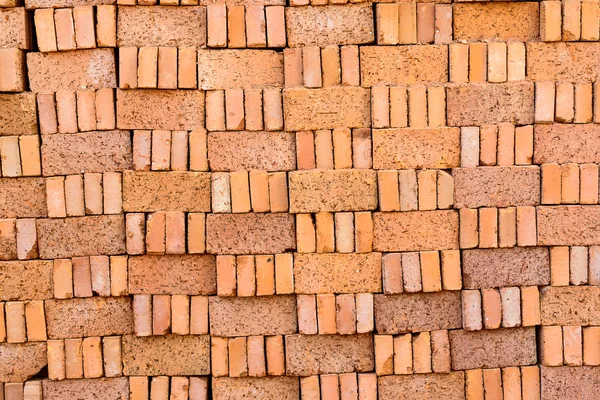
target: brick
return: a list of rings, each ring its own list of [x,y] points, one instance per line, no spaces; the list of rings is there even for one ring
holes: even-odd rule
[[[47,215],[46,194],[46,186],[43,178],[21,178],[17,180],[8,178],[0,179],[0,218],[44,217]]]
[[[77,90],[83,87],[94,90],[107,87],[116,88],[116,74],[114,54],[113,49],[94,49],[74,52],[36,53],[28,53],[27,58],[27,64],[30,88],[34,92],[57,92],[63,90]]]
[[[149,7],[138,6],[134,7],[125,7],[118,13],[117,28],[117,47],[124,47],[132,46],[137,47],[151,46],[158,47],[203,47],[206,43],[206,8],[197,6],[180,8],[176,7],[155,6]]]
[[[114,298],[108,297],[104,298],[94,297],[93,298],[62,300],[47,300],[45,304],[48,337],[52,339],[58,339],[94,336],[106,336],[126,334],[132,333],[133,329],[132,312],[130,299],[125,297]]]
[[[244,132],[209,132],[208,137],[208,157],[212,171],[264,170],[269,171],[286,171],[296,169],[295,134],[286,132]]]
[[[8,344],[4,343],[0,344],[1,351],[0,354],[0,382],[22,382],[30,379],[37,374],[41,369],[47,365],[47,347],[45,342],[38,343]],[[12,400],[9,395],[6,400]]]
[[[296,301],[294,296],[273,296],[238,298],[216,297],[212,296],[209,299],[210,329],[211,335],[227,337],[259,335],[283,335],[297,332]],[[233,318],[237,315],[246,315],[244,319]]]
[[[292,7],[286,9],[287,31],[288,46],[292,47],[315,46],[324,47],[330,45],[366,44],[374,42],[374,27],[373,8],[367,4],[357,4],[353,5],[330,5],[323,7],[304,7],[298,8]]]
[[[239,400],[254,397],[266,400],[295,400],[300,398],[299,381],[297,377],[271,377],[255,378],[251,377],[239,378],[220,377],[212,380],[212,392],[214,397],[223,400]]]
[[[193,130],[204,126],[204,91],[174,90],[136,90],[132,91],[126,90],[117,90],[117,127],[121,129],[153,129],[176,130]]]
[[[452,363],[452,370],[461,370],[479,368],[492,368],[536,364],[537,363],[535,328],[521,328],[477,331],[471,332],[460,330],[454,330],[449,332]]]
[[[598,59],[597,55],[600,54],[600,46],[596,43],[540,43],[529,42],[527,45],[527,77],[535,81],[551,80],[554,81],[595,81],[598,77]],[[562,60],[569,59],[572,66],[567,66]]]
[[[365,87],[380,85],[396,85],[435,82],[443,83],[448,81],[448,53],[447,46],[435,45],[428,46],[406,46],[392,47],[370,46],[360,48],[360,55],[361,85]]]
[[[536,124],[535,128],[534,143],[534,158],[533,162],[536,164],[555,163],[595,163],[600,162],[600,152],[596,151],[600,138],[600,130],[593,124],[554,124],[544,125]]]
[[[297,254],[294,263],[294,274],[295,292],[304,294],[323,293],[349,293],[378,292],[381,288],[381,254],[377,253],[359,254]]]
[[[95,216],[61,219],[51,219],[37,220],[37,227],[39,243],[40,258],[61,258],[79,256],[105,254],[118,254],[125,253],[125,240],[124,219],[122,215],[114,215],[112,216]]]
[[[138,172],[126,171],[123,175],[123,209],[127,212],[179,211],[190,212],[210,212],[210,174],[199,172]]]
[[[381,334],[394,334],[412,332],[419,332],[444,329],[454,329],[462,327],[461,299],[458,292],[443,291],[436,293],[423,293],[391,295],[374,294],[375,321],[376,331]]]
[[[171,294],[204,295],[216,293],[216,266],[214,256],[205,255],[157,256],[150,256],[130,257],[128,270],[129,274],[129,294]]]
[[[373,247],[374,251],[406,251],[452,249],[458,248],[458,213],[452,210],[443,211],[423,211],[392,213],[373,213],[374,236]]]
[[[460,85],[452,85],[447,88],[447,117],[449,126],[469,126],[485,124],[495,124],[507,122],[519,125],[532,124],[534,119],[534,85],[530,82],[522,81],[490,85],[476,85],[472,84]]]
[[[252,213],[231,215],[223,214],[207,214],[207,252],[215,254],[269,254],[282,253],[289,249],[295,249],[294,220],[293,216],[289,214],[257,214]],[[270,232],[266,237],[264,232]]]
[[[585,246],[598,244],[597,235],[594,234],[597,221],[600,217],[600,209],[595,206],[561,206],[557,207],[537,207],[538,244],[543,246],[548,245],[564,245]]]
[[[373,344],[371,334],[345,336],[333,335],[291,335],[286,337],[286,368],[288,374],[298,376],[306,376],[318,374],[360,372],[372,371],[374,367]]]
[[[536,167],[483,167],[479,168],[462,168],[452,170],[455,184],[455,207],[460,208],[467,207],[471,208],[482,207],[499,207],[533,205],[539,204],[540,194],[540,170]],[[483,187],[487,187],[486,191],[479,191]]]
[[[525,2],[521,3],[464,3],[458,4],[453,8],[454,26],[454,40],[461,41],[475,41],[498,40],[502,41],[517,40],[525,42],[538,40],[539,31],[539,5],[535,2]],[[472,24],[474,20],[481,21],[481,24]],[[507,29],[508,25],[512,29]]]
[[[516,247],[505,249],[483,249],[463,250],[462,255],[463,287],[467,289],[476,289],[512,286],[541,286],[550,284],[550,266],[548,249],[541,247],[524,248]]]
[[[52,262],[48,261],[34,260],[36,261],[16,261],[0,262],[0,300],[43,300],[53,298],[52,279],[52,273],[53,267]]]
[[[11,135],[34,135],[38,133],[36,111],[36,98],[34,93],[22,93],[20,94],[0,94],[0,108],[4,111],[0,116],[0,136]]]
[[[43,170],[44,176],[76,174],[84,172],[98,172],[121,171],[132,168],[130,132],[124,131],[110,131],[108,132],[92,132],[81,134],[60,134],[43,136],[41,149]]]
[[[353,128],[368,127],[370,123],[370,96],[368,90],[358,87],[331,87],[315,90],[311,90],[300,88],[286,89],[283,93],[283,102],[285,129],[289,131],[295,131],[325,129],[334,129],[340,127]]]
[[[279,87],[283,86],[283,55],[274,51],[260,50],[198,50],[198,74],[199,86],[202,90],[237,88],[245,89],[271,87],[272,86]]]
[[[437,398],[442,397],[449,400],[455,400],[464,399],[464,372],[453,372],[449,374],[424,374],[400,376],[388,376],[379,378],[379,400],[389,400],[401,398],[408,400],[414,400],[428,398]]]
[[[373,169],[410,169],[433,168],[447,169],[460,166],[460,130],[456,128],[421,129],[406,128],[404,129],[389,129],[383,130],[377,129],[373,130]],[[440,140],[441,136],[445,139]]]

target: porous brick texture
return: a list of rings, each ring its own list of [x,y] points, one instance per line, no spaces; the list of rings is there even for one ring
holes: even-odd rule
[[[591,0],[0,0],[0,400],[584,400],[600,398],[600,2]]]

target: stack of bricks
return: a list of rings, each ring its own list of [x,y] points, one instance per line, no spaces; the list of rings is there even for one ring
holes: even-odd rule
[[[595,399],[600,391],[600,261],[600,6],[598,0],[496,2],[437,0],[411,1],[285,0],[0,0],[0,400],[397,400],[514,400]]]

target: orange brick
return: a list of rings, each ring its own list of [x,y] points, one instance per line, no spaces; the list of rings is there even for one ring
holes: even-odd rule
[[[336,296],[336,315],[337,333],[341,335],[348,335],[356,333],[356,308],[355,299],[353,294],[341,294]]]
[[[254,256],[238,256],[236,259],[236,265],[237,295],[245,297],[250,296],[254,296],[256,293],[256,278],[255,261]]]
[[[134,331],[137,336],[150,336],[152,333],[152,296],[148,295],[134,295],[132,305],[134,317]]]
[[[76,50],[75,33],[73,18],[72,8],[64,8],[62,9],[58,9],[54,11],[54,20],[56,33],[57,45],[58,50]]]
[[[229,375],[229,363],[228,338],[211,337],[211,372],[214,377],[225,376]]]
[[[207,43],[208,47],[224,48],[227,44],[227,10],[225,4],[209,4],[207,7],[207,29],[208,33],[207,38]]]
[[[317,318],[316,297],[313,295],[297,295],[297,303],[298,321],[299,333],[308,335],[317,333]]]
[[[54,19],[54,9],[50,8],[40,9],[35,10],[34,18],[36,31],[36,36],[39,50],[42,52],[46,52],[57,51],[57,42]]]
[[[177,48],[165,47],[160,47],[158,50],[157,72],[158,88],[169,89],[177,89],[177,65],[178,61]]]
[[[248,372],[248,376],[257,377],[261,377],[266,375],[265,352],[265,342],[263,336],[249,336],[247,339],[247,352]]]
[[[143,47],[139,49],[138,60],[138,88],[157,88],[158,66],[158,47]]]
[[[242,377],[248,375],[247,348],[247,341],[246,337],[237,337],[235,338],[231,338],[228,340],[229,362],[229,375],[232,377]]]
[[[546,366],[557,366],[563,364],[563,346],[562,327],[558,326],[542,326],[540,331],[541,363]]]
[[[242,48],[246,47],[246,38],[245,15],[245,11],[244,6],[229,6],[227,9],[227,32],[228,48]]]
[[[235,296],[237,291],[236,270],[236,261],[234,256],[227,256],[219,255],[216,260],[217,274],[217,292],[218,296]]]
[[[191,299],[190,314],[191,312],[190,321],[190,334],[195,335],[208,333],[208,310],[209,312],[208,303],[208,296],[192,296]]]
[[[153,335],[164,335],[170,332],[171,326],[171,303],[169,295],[154,295],[152,298],[152,331]]]
[[[479,248],[493,248],[498,247],[498,208],[479,208]]]
[[[96,47],[96,43],[94,27],[94,11],[92,6],[78,6],[73,8],[73,16],[75,28],[75,33],[77,48],[80,49],[88,49]]]
[[[280,48],[286,46],[286,31],[284,10],[284,6],[266,6],[265,9],[267,29],[267,41],[268,47],[275,48],[273,47]]]
[[[436,292],[442,290],[442,284],[439,253],[438,251],[424,251],[420,253],[421,276],[423,289],[424,292]]]
[[[103,376],[103,367],[102,354],[101,337],[90,337],[83,339],[82,347],[83,351],[83,358],[84,374],[85,378],[97,378]]]
[[[65,365],[66,377],[67,379],[74,378],[83,378],[84,374],[83,365],[83,339],[66,339],[64,342],[64,356],[63,356]]]
[[[266,28],[265,11],[263,6],[254,5],[252,6],[246,6],[246,20],[245,20],[247,40],[247,46],[250,48],[263,48],[267,46],[266,37]],[[287,50],[297,50],[295,49],[284,49]],[[296,49],[300,51],[302,49]]]
[[[180,335],[186,335],[190,334],[190,300],[189,296],[185,295],[173,295],[171,299],[172,333]]]

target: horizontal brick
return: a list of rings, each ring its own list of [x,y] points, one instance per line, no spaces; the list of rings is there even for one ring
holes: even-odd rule
[[[31,48],[31,34],[28,15],[24,7],[16,7],[14,8],[4,8],[0,9],[0,32],[4,32],[0,39],[0,48],[16,48],[26,50]]]
[[[208,253],[217,254],[274,254],[286,252],[296,248],[294,216],[290,214],[272,213],[249,213],[245,214],[207,214],[206,229],[206,245]]]
[[[230,337],[260,335],[280,335],[291,334],[297,332],[296,297],[292,295],[277,295],[279,296],[253,297],[219,297],[213,296],[209,297],[210,333],[215,336]]]
[[[71,379],[60,381],[46,379],[42,380],[44,400],[59,400],[70,399],[93,400],[102,400],[125,399],[129,399],[129,382],[127,377],[120,377],[116,378],[84,379]]]
[[[369,46],[360,48],[360,58],[361,86],[370,87],[378,85],[398,85],[433,82],[443,83],[448,81],[448,47],[444,45],[414,46]]]
[[[118,14],[117,28],[118,47],[144,47],[148,46],[155,47],[203,47],[206,43],[206,8],[197,6],[177,7],[151,5],[153,6],[120,7]]]
[[[107,87],[112,88],[116,87],[115,55],[113,49],[92,49],[90,50],[81,50],[70,52],[55,52],[47,53],[35,52],[27,53],[27,65],[30,89],[34,92],[56,92],[64,90],[74,91],[83,89],[94,90]]]
[[[290,213],[307,213],[323,211],[350,211],[373,210],[377,208],[376,172],[372,170],[352,169],[354,170],[302,171],[289,172]]]
[[[19,94],[0,94],[0,110],[3,110],[0,114],[0,136],[9,135],[34,135],[38,133],[37,120],[37,116],[36,112],[37,108],[35,94],[31,93],[21,93]]]
[[[460,166],[460,128],[452,128],[422,129],[416,128],[407,128],[403,129],[374,129],[372,134],[373,138],[373,169],[410,169],[433,168],[448,169]]]
[[[451,357],[453,370],[463,370],[481,368],[493,368],[536,364],[537,360],[536,333],[534,326],[529,328],[519,328],[473,331],[455,330],[449,332]]]
[[[126,171],[123,175],[123,207],[125,212],[183,211],[188,212],[207,212],[211,211],[210,194],[210,174],[199,172],[138,172]]]
[[[48,336],[51,339],[80,338],[85,337],[120,335],[133,333],[133,315],[130,297],[92,297],[90,298],[80,298],[64,300],[46,300],[45,308]]]
[[[173,130],[192,130],[204,127],[204,92],[197,90],[117,90],[117,128],[122,129],[150,129]]]
[[[32,343],[16,344],[0,343],[0,382],[23,382],[30,379],[34,376],[47,365],[47,349],[45,341],[38,343]]]
[[[391,295],[375,294],[374,299],[375,321],[376,329],[379,334],[394,334],[412,332],[419,332],[446,329],[456,329],[462,327],[462,318],[460,293],[455,291],[444,291],[436,293],[422,293]]]
[[[333,129],[341,127],[353,128],[370,127],[370,95],[368,90],[360,87],[330,87],[321,89],[308,89],[300,88],[284,89],[283,94],[283,101],[285,128],[289,131],[328,129]]]
[[[36,8],[70,8],[78,6],[92,5],[111,4],[115,4],[118,2],[115,0],[25,0],[25,6],[27,9]]]
[[[0,262],[0,300],[43,300],[53,298],[52,273],[53,275],[53,261],[48,261],[35,260],[31,261],[18,261]]]
[[[283,53],[267,50],[212,50],[204,49],[198,51],[198,76],[199,88],[204,90],[215,89],[242,88],[242,89],[272,87],[270,86],[282,87],[284,82],[283,71]]]
[[[9,178],[0,179],[0,218],[12,218],[19,217],[23,218],[32,217],[45,217],[47,214],[45,179],[41,178],[21,178],[17,179]]]
[[[100,255],[114,255],[126,253],[125,240],[125,230],[124,215],[109,215],[80,217],[60,219],[40,219],[36,221],[40,258],[50,259],[57,258],[67,258],[79,256]]]
[[[300,398],[299,385],[299,380],[295,377],[266,377],[254,378],[252,377],[238,378],[221,377],[212,379],[212,388],[213,398],[221,400],[238,400],[254,398],[264,400],[297,400]]]
[[[539,36],[539,2],[510,2],[492,3],[461,3],[453,6],[454,36],[455,41],[481,41],[492,40],[501,41],[516,40],[524,42],[537,40]]]
[[[309,254],[297,253],[294,258],[294,276],[295,292],[302,294],[333,293],[365,293],[380,292],[382,283],[381,272],[381,253],[335,253]]]
[[[182,255],[148,256],[129,257],[128,267],[129,283],[129,294],[174,294],[201,295],[216,294],[216,266],[215,257],[211,255]]]
[[[454,203],[456,208],[498,207],[538,205],[540,201],[540,169],[535,166],[522,166],[514,167],[503,167],[456,168],[452,171],[455,186]]]
[[[535,126],[534,141],[534,164],[553,163],[596,163],[600,162],[600,126],[593,124],[539,124]]]
[[[373,229],[374,233],[373,248],[376,251],[388,252],[401,251],[458,249],[458,213],[452,210],[424,211],[380,213],[373,213]]]
[[[541,398],[545,400],[563,400],[567,399],[588,400],[596,399],[597,395],[600,390],[600,382],[597,378],[600,373],[600,367],[580,366],[569,366],[549,367],[541,366]]]
[[[368,334],[360,335],[294,335],[286,336],[286,366],[287,374],[295,376],[306,376],[318,374],[362,372],[371,372],[374,368],[374,351],[372,335]]]
[[[362,44],[373,43],[375,30],[372,5],[367,3],[362,4],[298,7],[286,7],[287,36],[288,46],[292,47],[313,46],[324,47],[330,45]]]
[[[588,43],[584,42],[572,43],[558,42],[554,43],[534,42],[529,42],[527,45],[527,77],[535,81],[544,81],[548,80],[555,81],[595,81],[600,79],[600,42],[592,42]]]
[[[448,374],[423,374],[407,375],[385,376],[379,377],[378,382],[379,400],[394,400],[399,399],[412,400],[433,399],[456,400],[463,400],[465,395],[464,391],[465,381],[463,372],[452,372]]]
[[[122,337],[123,371],[124,375],[131,376],[137,376],[142,375],[147,376],[166,375],[173,376],[206,375],[210,374],[210,339],[208,335],[175,335],[140,337],[127,335]]]
[[[462,257],[463,287],[467,289],[475,289],[517,286],[541,286],[550,284],[550,270],[548,249],[544,247],[515,247],[507,249],[483,249],[463,250]]]
[[[55,134],[42,136],[41,157],[43,174],[47,176],[81,174],[79,173],[122,171],[132,168],[132,156],[131,133],[127,131],[114,131],[93,132],[80,134]]]
[[[511,123],[517,125],[523,125],[532,124],[534,119],[534,84],[529,81],[521,81],[501,84],[458,84],[450,85],[447,89],[447,122],[449,126],[479,126],[483,124]]]
[[[265,170],[270,171],[288,171],[296,168],[296,158],[295,135],[289,132],[210,132],[208,136],[208,155],[211,171]]]
[[[596,286],[590,286],[570,287],[546,287],[541,290],[540,298],[540,302],[542,325],[576,325],[581,326],[596,325],[600,325],[600,287]]]
[[[600,206],[563,206],[549,207],[541,206],[537,208],[537,219],[538,245],[546,246],[551,245],[581,246],[600,245],[600,237],[598,234],[598,226],[600,226]]]

